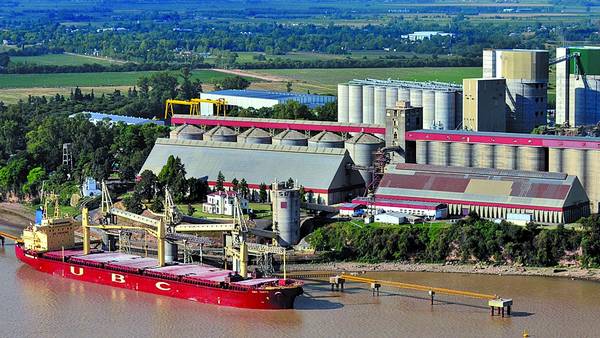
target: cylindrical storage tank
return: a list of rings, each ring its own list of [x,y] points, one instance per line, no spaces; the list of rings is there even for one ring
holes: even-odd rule
[[[374,160],[376,151],[385,145],[384,141],[370,134],[360,133],[345,142],[345,147],[354,163],[361,166],[371,166]],[[359,170],[359,172],[365,182],[367,187],[372,183],[372,174],[368,171]]]
[[[472,145],[468,143],[454,142],[455,143],[450,143],[449,164],[451,166],[468,167],[472,167]]]
[[[435,91],[435,120],[437,125],[441,126],[441,129],[446,130],[451,130],[455,129],[456,125],[455,118],[456,108],[455,101],[456,97],[454,92],[442,91]]]
[[[435,112],[435,91],[431,90],[423,90],[422,93],[423,120],[423,129],[437,129],[436,123]]]
[[[589,170],[587,160],[588,159],[586,155],[587,150],[583,149],[563,149],[564,159],[564,173],[568,173],[570,175],[576,175],[586,191],[587,191],[590,185],[591,185],[588,179]]]
[[[386,108],[394,108],[396,105],[397,100],[398,96],[398,89],[395,87],[386,87]]]
[[[449,166],[450,144],[451,143],[447,142],[434,141],[430,143],[430,148],[428,159],[428,164],[443,166]]]
[[[548,168],[549,172],[564,172],[564,166],[563,149],[559,148],[549,148]]]
[[[374,107],[374,123],[380,125],[385,125],[386,109],[386,87],[375,87],[374,94],[374,99],[375,103]]]
[[[193,125],[184,124],[178,127],[170,132],[170,139],[195,140],[202,140],[204,132],[203,130]]]
[[[525,171],[544,171],[545,167],[545,153],[544,148],[540,147],[534,147],[520,146],[517,150],[517,169]]]
[[[236,142],[237,138],[237,135],[235,131],[227,127],[221,126],[217,126],[210,130],[204,134],[204,139],[208,141],[229,142]]]
[[[410,102],[410,90],[407,88],[402,87],[398,88],[398,101]]]
[[[165,262],[169,263],[178,261],[178,245],[174,243],[171,243],[167,241],[165,241]]]
[[[349,118],[349,90],[347,84],[338,84],[338,122],[344,122],[342,123],[348,122]]]
[[[363,86],[362,91],[362,105],[363,103],[362,110],[363,115],[362,118],[362,123],[370,124],[374,124],[374,108],[375,110],[374,92],[375,88],[372,86]]]
[[[238,143],[261,144],[271,144],[271,135],[263,129],[253,127],[239,134],[237,138]]]
[[[501,169],[516,170],[517,166],[516,167],[517,148],[516,146],[504,145],[496,145],[495,150],[496,168]]]
[[[473,145],[473,152],[472,161],[473,167],[480,168],[495,168],[495,162],[494,158],[495,154],[494,145],[477,143]]]
[[[423,93],[422,89],[415,88],[411,88],[410,91],[410,100],[411,106],[416,107],[422,107],[422,93]]]
[[[304,134],[299,132],[295,130],[291,130],[287,129],[272,138],[272,143],[277,145],[300,146],[308,146],[308,138]]]
[[[429,164],[428,160],[429,158],[429,151],[430,142],[428,141],[416,141],[416,163],[419,164]]]
[[[344,139],[340,135],[327,131],[322,131],[308,140],[308,147],[333,148],[344,148]]]
[[[281,246],[287,247],[298,243],[300,238],[300,193],[298,189],[287,189],[277,187],[277,184],[273,184],[273,188],[271,192],[273,215],[273,228],[278,232],[278,244]]]
[[[585,175],[589,179],[586,187],[586,192],[590,201],[591,205],[591,213],[599,213],[600,193],[600,185],[598,185],[596,180],[600,175],[600,152],[596,150],[586,150],[586,157],[587,169]]]
[[[349,85],[349,104],[349,118],[348,122],[353,123],[362,123],[362,85]]]

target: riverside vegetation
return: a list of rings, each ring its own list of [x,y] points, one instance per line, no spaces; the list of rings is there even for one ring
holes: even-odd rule
[[[320,252],[322,259],[333,261],[355,260],[367,262],[406,261],[429,263],[450,261],[471,262],[488,262],[502,264],[514,264],[530,266],[555,266],[561,264],[580,264],[584,267],[600,267],[600,216],[596,215],[581,220],[582,230],[568,229],[561,225],[553,229],[544,229],[534,224],[523,227],[506,222],[498,223],[482,219],[475,213],[465,219],[446,226],[414,225],[398,226],[360,225],[350,222],[333,223],[318,229],[308,237],[308,242]]]

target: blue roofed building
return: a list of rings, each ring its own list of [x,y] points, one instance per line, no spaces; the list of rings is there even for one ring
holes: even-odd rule
[[[89,121],[95,124],[102,121],[107,121],[111,123],[117,123],[121,122],[128,125],[139,125],[151,123],[159,125],[164,125],[164,121],[143,118],[137,117],[117,115],[109,114],[94,112],[84,111],[84,112],[73,114],[68,117],[72,117],[71,118],[80,114],[89,115]]]
[[[213,100],[224,99],[229,106],[236,106],[242,108],[254,108],[259,109],[265,107],[272,107],[277,104],[281,104],[293,100],[305,105],[310,108],[314,108],[336,100],[335,96],[308,94],[289,92],[282,92],[255,90],[222,90],[205,93],[201,93],[201,99],[211,99]],[[201,103],[200,108],[202,115],[213,115],[213,104],[209,103]]]

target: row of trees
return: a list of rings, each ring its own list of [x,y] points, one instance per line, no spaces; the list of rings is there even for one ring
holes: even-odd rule
[[[583,220],[583,231],[570,230],[560,226],[556,229],[541,229],[533,224],[523,227],[504,222],[500,224],[479,218],[475,213],[466,219],[445,227],[431,227],[427,225],[419,225],[396,227],[387,227],[369,226],[359,227],[350,223],[338,223],[318,229],[309,238],[309,242],[319,250],[325,252],[326,259],[376,261],[408,260],[420,262],[442,262],[447,260],[458,259],[465,262],[475,261],[542,266],[555,266],[563,259],[579,259],[584,266],[600,266],[600,217],[596,215]],[[581,257],[575,254],[581,248]]]
[[[310,120],[333,121],[337,121],[337,102],[330,102],[311,110],[307,106],[296,101],[286,101],[285,103],[279,104],[272,107],[265,107],[257,109],[253,108],[235,108],[229,111],[227,115],[231,116],[261,118],[287,119],[302,120]]]

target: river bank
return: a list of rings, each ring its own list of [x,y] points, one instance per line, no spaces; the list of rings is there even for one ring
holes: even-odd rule
[[[313,263],[291,264],[287,264],[287,271],[292,273],[304,271],[319,271],[336,273],[349,272],[420,272],[453,273],[495,275],[534,276],[567,278],[600,282],[600,269],[586,269],[579,267],[532,267],[505,265],[493,265],[481,263],[476,264],[442,263],[410,263],[394,262],[372,263],[346,262],[330,262],[328,263]]]
[[[0,205],[0,222],[5,225],[19,229],[23,229],[24,228],[31,223],[35,221],[35,215],[27,207],[22,204],[17,203],[1,202]]]

